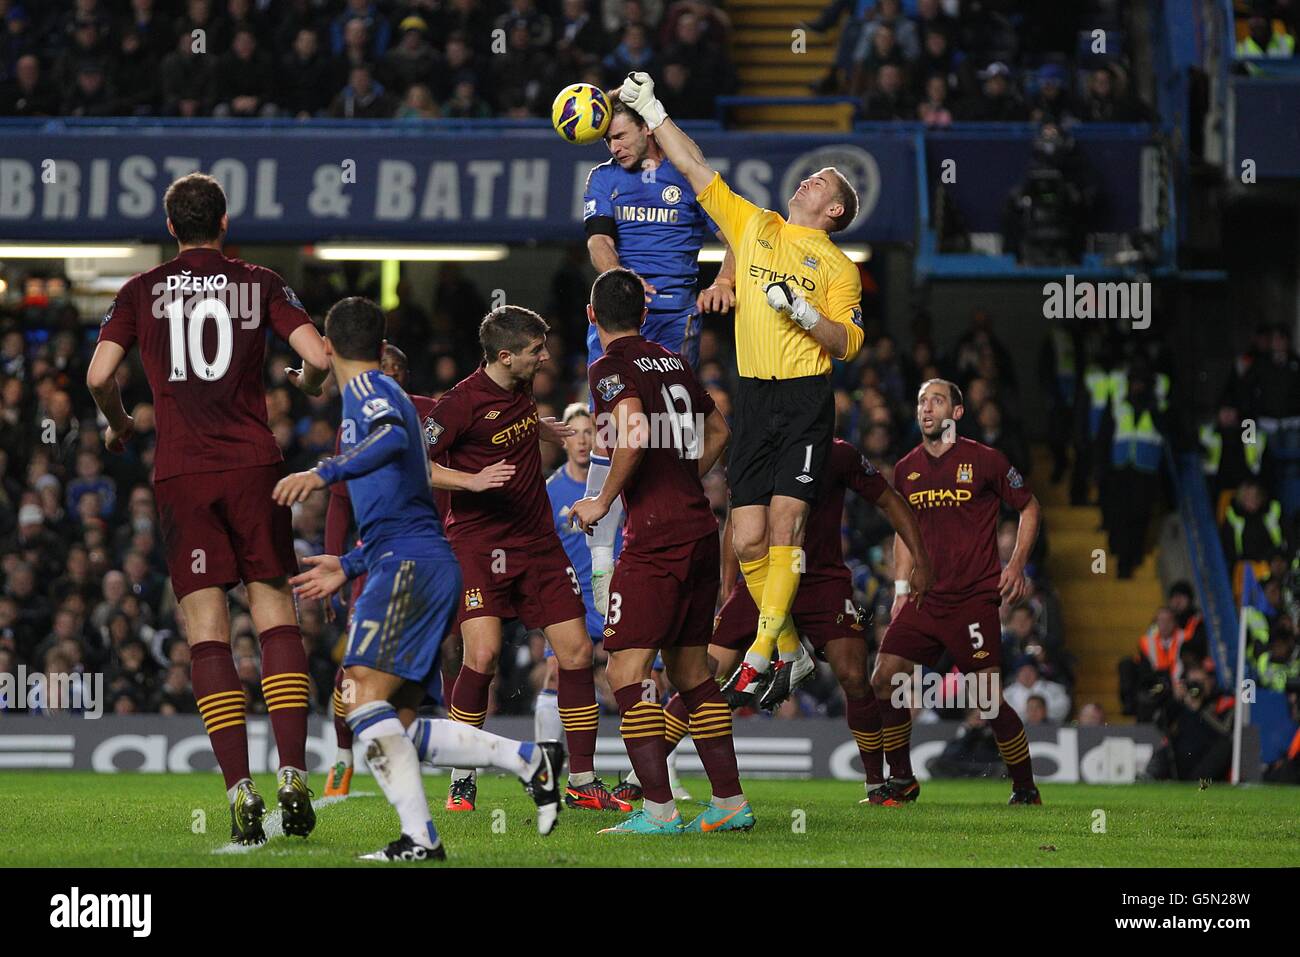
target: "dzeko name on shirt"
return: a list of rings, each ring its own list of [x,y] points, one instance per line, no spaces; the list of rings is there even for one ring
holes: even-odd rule
[[[230,283],[224,274],[209,276],[193,276],[182,274],[168,276],[166,282],[155,283],[152,289],[152,314],[155,319],[182,317],[209,316],[222,320],[238,320],[242,329],[255,329],[260,325],[261,311],[261,291],[259,283]]]

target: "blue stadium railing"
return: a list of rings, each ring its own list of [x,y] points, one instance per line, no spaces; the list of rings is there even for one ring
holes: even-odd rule
[[[1228,566],[1224,556],[1203,474],[1201,455],[1195,451],[1173,455],[1166,445],[1166,466],[1172,478],[1180,517],[1201,610],[1205,620],[1210,649],[1221,688],[1232,689],[1237,687],[1236,667],[1240,620],[1233,594]],[[1248,722],[1259,730],[1260,760],[1267,765],[1282,756],[1297,730],[1285,695],[1280,692],[1256,688]],[[1248,662],[1245,675],[1253,676],[1253,666]]]
[[[1236,652],[1239,625],[1238,614],[1231,588],[1230,577],[1206,487],[1200,453],[1188,452],[1175,455],[1166,445],[1166,466],[1172,479],[1182,528],[1205,623],[1211,652],[1218,674],[1235,678]]]

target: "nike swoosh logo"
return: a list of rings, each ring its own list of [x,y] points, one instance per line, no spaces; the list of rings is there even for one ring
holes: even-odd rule
[[[734,810],[721,820],[714,823],[704,822],[701,823],[701,831],[706,833],[720,829],[729,821],[742,811],[745,808],[743,807]]]

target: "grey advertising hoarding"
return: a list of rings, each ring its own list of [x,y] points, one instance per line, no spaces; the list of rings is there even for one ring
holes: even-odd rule
[[[0,769],[68,769],[106,773],[129,772],[171,773],[214,770],[215,763],[201,719],[195,717],[121,716],[107,715],[97,720],[8,716],[0,718]],[[741,774],[751,777],[862,779],[856,746],[842,721],[829,719],[772,720],[751,718],[735,721],[736,747]],[[1027,730],[1036,777],[1045,782],[1132,783],[1161,741],[1159,732],[1150,726],[1123,725],[1103,727],[1035,727]],[[912,737],[912,761],[920,778],[930,778],[928,765],[959,732],[957,723],[915,724]],[[606,718],[594,760],[597,771],[611,774],[630,768],[614,719]],[[256,717],[248,722],[251,770],[255,773],[274,771],[277,765],[268,720]],[[311,772],[323,772],[335,754],[335,738],[331,723],[313,716],[306,745]],[[532,718],[504,717],[490,720],[488,730],[518,739],[533,738]],[[703,771],[688,737],[679,750],[678,770],[685,775]],[[364,756],[357,750],[357,770],[364,770]]]

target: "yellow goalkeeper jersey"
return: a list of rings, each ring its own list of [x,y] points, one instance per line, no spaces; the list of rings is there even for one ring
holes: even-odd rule
[[[860,277],[856,266],[838,249],[824,230],[790,224],[776,212],[760,208],[733,191],[717,174],[696,198],[724,234],[736,260],[736,294],[735,323],[738,373],[743,377],[780,380],[829,373],[832,357],[809,333],[767,303],[766,288],[770,283],[785,280],[826,319],[846,327],[847,349],[839,359],[852,359],[863,345]]]

